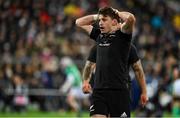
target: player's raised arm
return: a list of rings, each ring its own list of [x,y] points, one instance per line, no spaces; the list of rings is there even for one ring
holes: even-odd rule
[[[98,15],[96,14],[92,15],[89,15],[76,19],[76,24],[79,28],[80,27],[86,31],[90,34],[92,30],[93,26],[91,25],[98,19]]]
[[[136,21],[135,17],[132,13],[128,12],[121,12],[115,9],[113,10],[117,13],[115,14],[119,14],[118,15],[123,22],[122,21],[121,27],[121,31],[125,33],[129,33],[128,34],[132,33],[133,29],[134,26]]]

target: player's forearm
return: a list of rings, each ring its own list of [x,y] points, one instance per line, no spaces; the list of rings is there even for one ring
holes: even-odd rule
[[[90,25],[94,23],[94,21],[98,19],[98,15],[96,14],[92,15],[88,15],[77,19],[76,21],[76,25],[80,27],[86,25]]]
[[[131,33],[132,33],[134,25],[136,21],[136,20],[133,14],[129,12],[124,12],[126,11],[122,12],[117,11],[119,10],[114,9],[115,13],[118,14],[119,18],[123,21],[121,24],[120,28],[122,32],[130,34]]]
[[[85,66],[83,73],[83,82],[85,80],[86,81],[90,81],[92,71],[91,73],[91,67],[89,66]]]
[[[141,88],[141,90],[143,94],[147,94],[146,85],[144,72],[142,66],[140,59],[139,61],[138,61],[134,64],[133,65],[133,69],[135,73],[136,78]]]
[[[141,88],[141,92],[144,94],[147,94],[146,85],[145,79],[138,77],[140,78],[137,78],[139,84]]]
[[[92,73],[94,69],[94,63],[89,61],[87,61],[84,68],[83,73],[83,82],[85,80],[86,81],[90,81]]]
[[[128,12],[123,12],[115,11],[119,14],[118,15],[120,18],[121,19],[124,21],[129,20],[133,22],[135,22],[135,17],[132,13]]]

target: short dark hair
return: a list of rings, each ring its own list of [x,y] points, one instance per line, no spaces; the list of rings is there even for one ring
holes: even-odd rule
[[[100,8],[98,12],[98,14],[100,14],[104,16],[108,16],[112,18],[112,19],[116,19],[119,23],[120,22],[120,18],[119,18],[118,14],[116,14],[112,7],[102,7],[104,8]]]

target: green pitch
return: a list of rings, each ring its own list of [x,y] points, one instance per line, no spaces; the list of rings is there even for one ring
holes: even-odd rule
[[[31,111],[27,111],[29,112],[19,113],[13,113],[9,112],[5,113],[0,112],[0,118],[14,118],[12,117],[21,118],[26,118],[24,117],[29,118],[48,118],[52,117],[56,118],[54,117],[63,118],[77,118],[77,114],[74,112],[47,112]],[[89,118],[89,113],[87,112],[83,112],[81,116],[83,118]],[[163,117],[173,117],[168,113],[164,113]],[[132,113],[131,116],[132,117],[135,115]]]
[[[36,118],[43,117],[41,118],[47,117],[45,118],[52,117],[66,118],[69,117],[67,118],[71,117],[75,117],[78,115],[74,112],[44,112],[32,111],[28,111],[30,112],[18,113],[10,113],[12,112],[2,113],[0,111],[0,117],[5,117],[7,118],[18,117],[16,118],[23,117],[21,118],[25,117],[29,117],[27,118],[34,117],[32,118],[38,117]],[[88,117],[89,115],[89,113],[87,112],[83,112],[81,117]]]

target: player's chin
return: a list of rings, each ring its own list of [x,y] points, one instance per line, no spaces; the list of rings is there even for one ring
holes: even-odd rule
[[[101,33],[105,33],[107,32],[103,29],[100,29]]]
[[[82,90],[84,94],[85,92],[85,94],[88,93],[88,90]]]
[[[91,92],[85,91],[82,92],[85,94],[89,94]]]

